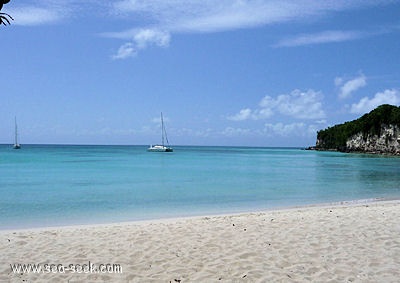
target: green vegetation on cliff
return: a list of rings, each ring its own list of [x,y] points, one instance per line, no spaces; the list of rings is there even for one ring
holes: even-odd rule
[[[361,132],[366,140],[367,135],[375,135],[380,136],[381,129],[382,125],[396,125],[400,127],[400,107],[384,104],[371,111],[370,113],[364,115],[358,119],[331,127],[326,128],[328,129],[318,131],[317,136],[317,142],[316,149],[327,149],[345,151],[346,149],[346,141],[352,136]]]

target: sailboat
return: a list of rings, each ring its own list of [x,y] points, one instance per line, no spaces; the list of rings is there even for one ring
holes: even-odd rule
[[[171,147],[170,147],[166,131],[164,124],[162,111],[161,113],[161,122],[162,140],[162,144],[160,145],[150,145],[150,146],[147,150],[151,152],[173,152],[173,148]],[[165,145],[164,141],[166,141],[167,145]]]
[[[15,142],[13,146],[14,149],[20,149],[21,147],[21,146],[18,142],[18,131],[16,117],[15,118]]]

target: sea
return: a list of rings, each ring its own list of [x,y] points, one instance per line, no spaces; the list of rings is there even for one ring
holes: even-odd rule
[[[400,198],[400,157],[332,152],[309,151],[298,148],[229,147],[190,146],[175,146],[173,153],[146,152],[147,146],[41,145],[23,145],[20,150],[15,150],[9,145],[0,145],[0,230],[10,229],[110,223],[143,220],[247,212],[328,203]]]

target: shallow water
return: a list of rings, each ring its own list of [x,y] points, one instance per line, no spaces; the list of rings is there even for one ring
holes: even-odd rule
[[[25,145],[19,150],[14,150],[8,145],[0,145],[0,229],[11,228],[103,223],[160,218],[250,211],[300,205],[372,198],[400,198],[400,158],[368,155],[309,151],[291,148],[208,147],[174,147],[174,153],[162,153],[146,152],[146,146],[73,146],[51,145]]]

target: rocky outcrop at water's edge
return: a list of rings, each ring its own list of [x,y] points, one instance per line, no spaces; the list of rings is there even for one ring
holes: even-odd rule
[[[400,155],[400,135],[399,137],[400,129],[397,125],[382,125],[381,130],[380,136],[376,135],[368,135],[364,138],[363,134],[361,132],[350,137],[346,142],[346,152],[363,152],[368,153],[389,154]]]
[[[357,152],[383,154],[400,155],[400,107],[386,104],[380,106],[356,120],[333,126],[318,132],[316,146],[308,149],[323,150],[329,150],[347,152]]]

